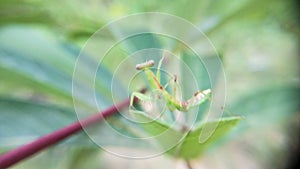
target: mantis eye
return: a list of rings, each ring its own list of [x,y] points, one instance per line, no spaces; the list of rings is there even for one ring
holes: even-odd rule
[[[136,69],[139,70],[141,70],[152,67],[154,64],[155,63],[154,60],[149,60],[149,61],[142,63],[136,65]]]

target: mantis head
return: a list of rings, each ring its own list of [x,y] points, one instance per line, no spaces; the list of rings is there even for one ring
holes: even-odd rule
[[[154,60],[151,60],[147,61],[143,63],[137,64],[136,67],[137,70],[143,70],[151,67],[154,66],[154,62],[155,64]]]

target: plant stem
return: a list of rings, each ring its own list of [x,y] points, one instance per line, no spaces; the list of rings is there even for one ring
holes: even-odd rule
[[[110,116],[118,112],[118,109],[121,109],[126,107],[129,106],[130,100],[131,99],[126,99],[118,104],[110,107],[102,112],[98,113],[80,121],[75,122],[63,128],[41,137],[34,141],[30,143],[24,145],[5,153],[0,156],[0,169],[2,169],[7,168],[28,157],[65,139],[73,134],[74,134],[80,131],[85,127],[89,126],[104,119],[105,118]],[[141,92],[145,92],[144,88]]]
[[[185,163],[187,167],[187,169],[193,169],[193,168],[189,160],[185,160]]]

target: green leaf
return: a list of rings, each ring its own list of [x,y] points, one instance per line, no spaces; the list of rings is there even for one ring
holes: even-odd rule
[[[223,118],[218,121],[214,121],[205,123],[196,128],[188,133],[183,142],[179,143],[179,145],[175,147],[171,150],[168,153],[174,156],[186,159],[190,159],[199,157],[201,155],[211,146],[222,138],[239,123],[242,118],[240,117],[225,117],[227,118]],[[201,132],[204,127],[214,126],[218,123],[218,126],[206,142],[200,144],[199,141],[199,137]]]
[[[15,139],[18,145],[48,133],[56,129],[50,127],[63,127],[72,122],[77,120],[75,112],[71,109],[67,111],[54,109],[58,105],[62,105],[65,107],[73,108],[72,87],[72,78],[75,62],[80,51],[79,49],[67,43],[62,43],[54,39],[48,34],[42,31],[27,27],[8,27],[0,30],[0,72],[1,78],[0,91],[3,107],[1,107],[1,125],[3,125],[1,132],[1,139]],[[113,104],[110,92],[111,87],[112,73],[103,66],[99,66],[97,72],[95,85],[97,101],[103,110]],[[105,130],[111,127],[100,123],[102,134],[105,135],[104,144],[123,145],[122,140],[117,138]],[[85,144],[86,140],[90,140],[84,134],[73,137],[69,141],[65,141],[69,144]],[[120,115],[114,118],[124,130],[119,132],[126,132],[130,133],[130,127],[128,127],[126,122],[120,120]],[[89,66],[97,66],[97,62],[95,62],[91,56],[86,55],[84,62]],[[120,95],[124,95],[125,90],[117,79],[113,82],[117,87]],[[43,123],[42,119],[48,119],[59,118],[60,125],[50,123]],[[30,119],[19,124],[25,125],[29,122],[29,129],[10,122],[15,121],[22,121],[22,119]],[[88,104],[91,97],[87,96],[82,96],[78,100],[84,104]],[[7,97],[12,97],[30,100],[34,102],[24,101],[17,101],[12,99],[8,101],[3,98]],[[92,90],[87,86],[83,85],[79,90]],[[36,103],[37,101],[46,103],[48,106],[44,107]],[[85,117],[97,112],[97,107],[92,107],[95,111],[90,114],[86,112]],[[18,133],[20,128],[25,132],[22,134]],[[60,115],[69,117],[60,119]],[[5,128],[12,131],[5,133]],[[37,126],[31,126],[31,122]],[[19,135],[27,139],[21,139]],[[5,120],[6,116],[9,122]],[[54,102],[56,106],[52,105]],[[15,35],[10,37],[9,35]]]
[[[233,117],[225,117],[217,121],[214,121],[203,123],[198,126],[187,132],[182,131],[172,128],[168,124],[161,122],[163,121],[157,120],[153,121],[148,116],[141,113],[135,113],[135,117],[140,120],[144,121],[151,121],[149,123],[141,124],[147,133],[148,133],[152,136],[155,136],[158,143],[168,152],[166,153],[172,156],[185,159],[191,159],[196,158],[203,154],[208,148],[222,138],[239,123],[242,118],[237,116]],[[216,125],[218,126],[206,142],[202,143],[199,143],[199,137],[203,128],[206,127],[214,126]],[[170,147],[170,145],[175,145],[175,147]]]
[[[74,52],[69,49],[69,50],[65,47],[66,45],[56,39],[54,35],[42,29],[28,26],[7,26],[0,29],[0,43],[1,49],[5,49],[7,51],[12,51],[12,52],[23,56],[36,62],[50,65],[54,68],[60,70],[65,73],[71,76],[73,74],[73,70],[79,51]]]
[[[134,36],[130,37],[125,41],[125,45],[128,46],[128,51],[129,49],[130,53],[133,53],[140,50],[146,49],[157,48],[161,48],[161,46],[160,42],[156,37],[154,34],[150,33],[143,33],[145,34],[141,34]]]
[[[44,62],[39,62],[35,60],[28,58],[30,57],[23,56],[19,53],[16,53],[10,50],[9,51],[0,47],[0,71],[1,76],[6,84],[3,86],[2,92],[6,92],[11,91],[16,88],[20,87],[24,88],[25,86],[34,90],[37,91],[46,93],[47,92],[51,93],[51,95],[55,94],[56,98],[60,97],[71,100],[71,77],[65,74],[49,65]],[[10,83],[14,84],[12,89],[12,86],[8,85]]]
[[[242,97],[239,97],[237,101],[236,101],[228,107],[229,110],[236,113],[241,115],[247,117],[247,123],[243,123],[240,128],[240,130],[250,129],[257,128],[261,128],[262,126],[273,125],[279,125],[283,123],[291,122],[288,119],[294,116],[300,110],[299,101],[299,96],[300,88],[297,86],[288,84],[285,85],[260,89],[255,90],[250,92]]]
[[[216,56],[198,56],[194,53],[190,51],[183,51],[181,58],[186,65],[181,64],[180,66],[181,72],[181,78],[183,78],[182,83],[183,81],[182,86],[184,93],[189,93],[187,97],[190,97],[190,94],[192,94],[196,91],[190,91],[191,86],[190,82],[194,81],[195,78],[197,84],[199,88],[198,90],[203,90],[211,88],[211,84],[210,83],[211,81],[215,82],[219,74],[209,75],[206,69],[206,67],[212,67],[212,69],[216,71],[213,72],[219,72],[220,68],[214,67],[214,62],[220,57]],[[192,75],[186,73],[190,73],[185,70],[185,66],[187,66],[190,70],[191,68]],[[208,65],[204,65],[204,63],[208,63]]]
[[[72,95],[71,91],[72,81],[72,75],[73,69],[77,55],[68,51],[56,40],[51,37],[49,33],[29,27],[22,27],[11,26],[0,29],[0,73],[4,82],[1,86],[0,93],[3,95],[13,95],[19,97],[29,97],[32,95],[38,95],[42,98],[49,97],[58,102],[68,105],[72,104]]]
[[[0,122],[1,126],[0,131],[0,149],[2,150],[13,147],[19,146],[32,141],[43,135],[48,134],[58,129],[65,127],[70,124],[77,121],[77,117],[74,111],[70,109],[64,108],[49,104],[40,104],[28,101],[4,98],[0,97],[0,113],[1,111]],[[84,129],[90,133],[94,131],[99,138],[98,143],[101,143],[101,146],[133,147],[147,147],[146,143],[137,141],[133,143],[128,141],[127,137],[120,137],[120,133],[133,137],[138,137],[134,131],[135,128],[127,122],[120,120],[120,114],[106,119],[106,122],[102,121],[91,127]],[[62,142],[63,145],[72,145],[97,148],[88,136],[84,132],[79,132]],[[112,127],[114,127],[118,132],[112,132]],[[108,122],[111,126],[107,125]]]
[[[0,146],[1,148],[18,146],[29,142],[41,136],[63,127],[71,123],[72,122],[76,121],[76,116],[72,110],[56,107],[57,106],[39,104],[27,101],[4,98],[0,97],[0,113],[1,111],[0,122],[1,126],[0,131]]]
[[[90,147],[66,146],[60,146],[62,147],[51,149],[51,148],[43,151],[43,152],[37,154],[26,160],[24,160],[19,163],[18,163],[11,168],[16,169],[38,169],[42,168],[47,169],[68,169],[91,168],[101,168],[102,164],[98,161],[100,160],[102,156],[101,157],[102,152],[101,149]]]
[[[68,43],[63,43],[54,38],[52,34],[35,28],[22,26],[21,27],[13,26],[9,26],[0,29],[0,72],[2,79],[5,83],[0,86],[0,93],[3,95],[11,95],[12,91],[17,91],[12,94],[18,97],[27,97],[33,95],[41,95],[41,99],[45,97],[49,102],[49,97],[57,102],[55,103],[73,106],[72,90],[72,81],[73,71],[77,57],[81,51],[76,47]],[[108,106],[111,104],[112,99],[110,95],[111,81],[113,75],[103,66],[99,66],[96,78],[95,86],[97,98],[101,105]],[[97,66],[97,62],[95,62],[91,56],[85,57],[85,62],[91,66]],[[121,92],[125,91],[121,84],[116,80],[115,82]],[[89,97],[81,97],[80,99],[83,103],[88,104]],[[87,76],[82,76],[83,78]]]
[[[185,100],[190,98],[196,91],[210,89],[211,87],[211,82],[216,82],[219,80],[217,80],[219,76],[220,71],[220,67],[216,66],[217,65],[216,62],[219,63],[220,58],[216,55],[210,56],[197,56],[197,54],[193,53],[193,52],[189,50],[187,51],[183,51],[181,55],[181,58],[183,62],[180,65],[180,74],[181,88],[183,95],[183,97]],[[201,121],[202,117],[209,107],[210,103],[211,102],[207,101],[199,106],[199,109],[197,113],[197,117],[196,121],[198,122]],[[208,74],[207,70],[208,66],[212,71],[211,74]],[[190,118],[194,119],[195,115],[191,114],[186,115],[191,117]],[[191,83],[191,82],[195,82],[196,84]]]

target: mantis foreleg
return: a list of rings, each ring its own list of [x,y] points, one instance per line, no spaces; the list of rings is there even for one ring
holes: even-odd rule
[[[133,107],[134,99],[135,97],[139,99],[139,100],[146,101],[151,101],[152,99],[152,98],[144,94],[137,92],[133,92],[131,95],[130,103],[130,107]]]
[[[160,69],[162,65],[163,59],[164,61],[164,55],[160,60],[157,68],[156,77],[159,83],[161,82],[160,79],[161,81],[160,77],[161,77],[160,73]]]

